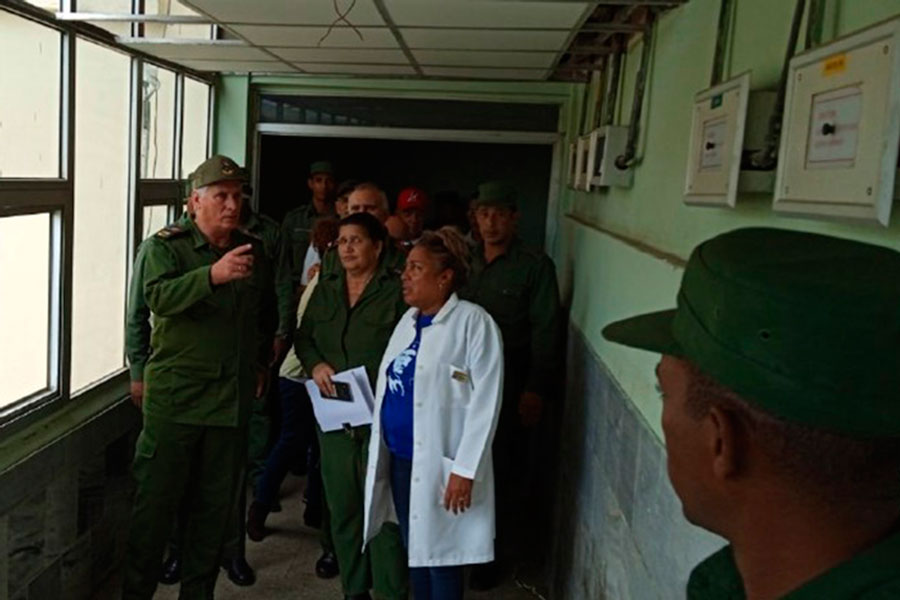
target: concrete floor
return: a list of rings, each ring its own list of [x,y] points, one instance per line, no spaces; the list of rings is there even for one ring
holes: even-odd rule
[[[340,600],[342,596],[339,579],[323,580],[315,577],[314,564],[321,554],[316,531],[302,525],[302,479],[289,475],[282,488],[282,511],[269,516],[267,523],[270,532],[263,542],[257,543],[247,540],[247,560],[257,573],[257,583],[250,587],[240,587],[233,585],[222,571],[216,586],[216,600],[258,599],[263,600]],[[533,600],[537,597],[519,587],[509,576],[497,589],[482,593],[466,592],[466,598],[473,600]],[[119,600],[121,581],[117,575],[95,594],[93,600]],[[177,600],[178,586],[166,586],[160,585],[154,598],[158,600]]]

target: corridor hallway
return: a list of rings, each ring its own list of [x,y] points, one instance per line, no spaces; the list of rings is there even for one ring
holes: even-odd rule
[[[267,523],[269,533],[263,541],[258,543],[247,540],[247,561],[256,570],[257,580],[253,586],[239,587],[229,581],[224,571],[220,573],[216,588],[216,600],[334,600],[341,597],[339,578],[327,580],[319,579],[314,572],[314,566],[321,553],[317,531],[303,525],[301,516],[303,512],[302,493],[305,478],[289,475],[282,487],[282,511],[270,514]],[[466,598],[470,600],[536,600],[541,597],[522,589],[508,575],[497,588],[486,592],[467,592]],[[117,571],[104,584],[90,600],[119,600],[121,593],[121,573]],[[178,600],[178,584],[170,586],[160,585],[153,600]],[[532,579],[526,575],[522,577],[526,581]]]

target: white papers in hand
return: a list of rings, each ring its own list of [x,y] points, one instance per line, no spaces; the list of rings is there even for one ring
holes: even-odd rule
[[[345,424],[353,427],[371,424],[374,405],[374,398],[364,366],[352,369],[335,374],[332,378],[333,382],[346,384],[342,388],[345,392],[349,389],[349,394],[344,395],[344,399],[335,399],[323,397],[316,383],[310,379],[305,384],[311,399],[316,419],[321,429],[325,432],[333,431],[342,429]]]

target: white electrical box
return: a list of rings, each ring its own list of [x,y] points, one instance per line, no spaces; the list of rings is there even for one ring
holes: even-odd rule
[[[796,57],[791,61],[786,98],[773,209],[783,213],[876,221],[887,227],[893,200],[900,140],[900,22],[900,17],[872,27]]]
[[[594,130],[589,136],[589,145],[585,175],[587,179],[588,190],[592,187],[631,187],[633,178],[633,169],[619,169],[615,164],[616,158],[625,152],[628,136],[628,127],[608,125]]]
[[[586,170],[586,165],[588,160],[589,146],[589,136],[583,136],[578,139],[576,147],[576,156],[575,167],[576,165],[574,188],[580,190],[589,190],[589,181]]]
[[[744,134],[750,95],[750,72],[746,73],[695,95],[692,119],[692,130],[683,200],[689,204],[725,206],[735,206],[737,195],[741,158],[744,146]]]

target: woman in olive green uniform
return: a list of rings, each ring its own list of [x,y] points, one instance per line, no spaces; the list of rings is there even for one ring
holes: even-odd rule
[[[399,276],[381,260],[388,241],[385,227],[374,217],[366,213],[355,213],[341,220],[337,248],[342,268],[323,274],[310,300],[295,338],[296,354],[324,394],[334,395],[331,376],[346,369],[364,366],[374,390],[378,366],[395,325],[407,308],[403,302]],[[378,598],[390,600],[407,598],[408,580],[405,554],[397,524],[388,522],[363,554],[363,509],[365,476],[370,427],[366,425],[344,431],[318,432],[321,451],[321,468],[326,497],[331,512],[330,525],[337,555],[344,592],[348,598],[367,598],[370,587]]]

